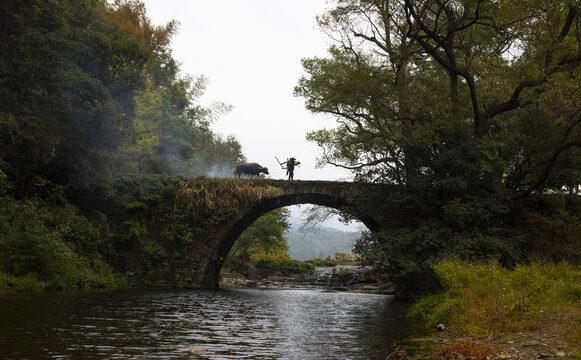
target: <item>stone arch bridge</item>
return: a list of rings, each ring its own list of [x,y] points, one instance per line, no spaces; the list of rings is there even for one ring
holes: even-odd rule
[[[384,222],[385,214],[374,214],[370,202],[378,199],[361,199],[361,194],[377,194],[377,190],[395,191],[396,187],[384,185],[326,181],[295,181],[260,179],[191,178],[164,176],[136,176],[116,179],[114,192],[79,196],[78,203],[89,203],[93,210],[97,208],[113,220],[113,230],[120,255],[116,265],[119,270],[155,286],[172,287],[217,288],[220,270],[230,249],[241,233],[257,219],[268,212],[278,208],[301,204],[312,204],[335,208],[361,221],[372,231],[379,230]]]

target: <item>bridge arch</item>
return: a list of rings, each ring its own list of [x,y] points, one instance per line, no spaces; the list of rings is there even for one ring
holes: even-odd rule
[[[283,188],[283,192],[281,195],[263,199],[258,202],[239,211],[235,217],[222,230],[217,236],[218,245],[214,261],[209,261],[204,272],[203,281],[203,286],[213,288],[218,287],[220,271],[229,252],[235,242],[243,232],[247,228],[259,218],[271,211],[280,208],[294,205],[309,204],[323,206],[333,208],[351,214],[360,221],[369,229],[373,231],[379,227],[377,223],[372,218],[355,214],[349,210],[347,202],[343,194],[343,189],[339,189],[336,183],[330,186],[331,182],[316,182],[315,186],[308,186],[303,182],[300,186],[292,187],[291,189]]]
[[[130,230],[131,236],[117,239],[119,255],[115,265],[118,270],[154,286],[165,287],[218,288],[219,275],[224,260],[235,241],[245,229],[261,216],[275,209],[292,205],[311,204],[335,208],[361,221],[372,232],[389,225],[390,214],[376,211],[372,204],[381,201],[380,193],[399,191],[393,185],[330,181],[294,181],[263,179],[188,178],[176,176],[154,175],[116,177],[112,192],[110,185],[106,189],[92,188],[75,195],[79,204],[85,204],[85,209],[98,210],[114,221],[112,234],[128,234],[128,227],[137,227],[138,231]]]

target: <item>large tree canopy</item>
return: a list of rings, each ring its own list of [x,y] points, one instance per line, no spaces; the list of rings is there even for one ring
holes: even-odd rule
[[[232,137],[225,141],[215,136],[209,128],[210,121],[229,107],[221,104],[211,107],[198,106],[197,101],[205,89],[206,81],[180,75],[178,64],[172,57],[170,43],[178,24],[171,22],[164,26],[154,26],[147,17],[144,4],[137,0],[107,2],[103,0],[57,1],[34,1],[6,0],[0,9],[0,155],[0,166],[20,191],[37,176],[65,185],[74,178],[89,179],[94,175],[138,172],[198,175],[214,165],[223,168],[242,160],[240,145]]]
[[[581,182],[578,162],[573,160],[581,143],[579,127],[579,64],[581,60],[581,42],[578,4],[574,1],[533,0],[505,1],[465,0],[461,1],[419,0],[338,0],[337,6],[319,18],[319,25],[338,43],[330,49],[329,58],[304,59],[303,64],[307,75],[301,79],[294,93],[305,98],[308,110],[333,115],[340,124],[336,129],[311,132],[308,137],[323,148],[322,162],[353,169],[362,179],[408,184],[421,177],[422,182],[457,176],[470,188],[506,189],[526,195],[536,190],[572,188]]]
[[[310,132],[307,137],[323,149],[320,165],[329,164],[353,170],[356,180],[400,184],[404,190],[401,194],[354,194],[354,200],[378,214],[390,214],[391,227],[382,232],[363,236],[356,245],[364,263],[390,272],[400,287],[417,285],[430,278],[430,263],[448,256],[476,259],[496,258],[506,265],[525,260],[529,255],[554,258],[555,251],[533,253],[533,249],[563,249],[581,241],[574,231],[559,240],[550,234],[563,224],[570,229],[576,228],[575,217],[566,213],[534,215],[523,208],[523,201],[535,194],[577,192],[581,181],[581,91],[581,25],[580,2],[569,0],[336,0],[334,6],[318,18],[320,27],[335,41],[327,57],[303,59],[305,74],[295,88],[295,95],[303,97],[309,111],[328,115],[337,119],[338,127]],[[537,225],[541,218],[543,230],[525,241],[525,223]],[[578,251],[572,251],[566,259],[578,261]]]

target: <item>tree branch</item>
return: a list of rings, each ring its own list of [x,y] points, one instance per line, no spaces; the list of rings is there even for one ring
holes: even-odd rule
[[[566,37],[570,30],[573,23],[574,19],[577,14],[578,9],[578,5],[570,5],[568,8],[568,13],[562,30],[558,37],[560,39],[558,40],[562,40]]]

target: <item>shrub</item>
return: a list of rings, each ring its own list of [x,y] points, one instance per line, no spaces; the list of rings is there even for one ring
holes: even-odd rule
[[[92,242],[99,237],[99,231],[87,219],[76,214],[76,211],[69,206],[60,208],[50,207],[38,201],[19,201],[9,197],[1,197],[0,202],[0,275],[0,288],[29,291],[47,289],[71,289],[116,286],[111,268],[100,259],[101,254],[97,253],[101,246],[93,247]]]
[[[3,289],[19,291],[36,292],[44,290],[44,284],[38,280],[38,276],[34,273],[30,273],[26,275],[17,277],[13,275],[0,272],[0,289]]]
[[[147,267],[151,267],[167,256],[167,254],[164,248],[158,244],[150,244],[143,247],[142,253],[140,258],[142,263]]]
[[[518,266],[513,271],[502,267],[496,262],[475,265],[457,261],[444,261],[435,266],[435,272],[440,279],[444,290],[438,294],[424,297],[413,306],[412,314],[425,320],[429,326],[434,326],[438,323],[443,323],[474,336],[481,336],[493,333],[531,330],[541,326],[543,317],[561,311],[578,307],[581,302],[581,269],[564,262],[553,264],[534,263],[526,266]]]
[[[279,272],[285,275],[296,274],[309,273],[314,271],[314,265],[296,260],[288,259],[275,259],[264,257],[257,260],[256,263],[257,268],[274,270]]]

